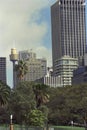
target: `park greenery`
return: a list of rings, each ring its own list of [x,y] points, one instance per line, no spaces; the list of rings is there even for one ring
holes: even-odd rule
[[[11,89],[9,86],[1,82],[0,83],[0,123],[8,123],[10,122],[10,118],[9,120],[11,113],[13,116],[13,123],[16,124],[20,124],[32,126],[41,126],[41,127],[47,124],[47,123],[50,125],[70,125],[71,120],[72,121],[77,125],[85,125],[87,121],[87,84],[77,85],[79,86],[73,86],[59,87],[55,88],[47,86],[48,85],[40,84],[26,81],[22,81],[17,84],[16,88]]]
[[[74,124],[75,125],[79,125],[83,126],[87,124],[87,84],[76,85],[72,86],[58,87],[56,88],[52,87],[42,84],[34,82],[24,81],[24,77],[26,74],[28,70],[27,62],[21,61],[19,61],[18,64],[15,65],[15,70],[17,73],[18,79],[19,81],[15,87],[11,89],[8,85],[3,83],[0,80],[0,124],[5,123],[10,123],[10,116],[12,113],[13,117],[13,123],[16,124],[34,126],[40,126],[42,127],[48,124],[49,125],[70,125],[70,124],[73,120]]]

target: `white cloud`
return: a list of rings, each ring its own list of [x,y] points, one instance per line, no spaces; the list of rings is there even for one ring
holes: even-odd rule
[[[4,0],[2,1],[0,0],[0,45],[3,47],[0,50],[2,56],[3,54],[3,50],[2,52],[3,48],[5,51],[4,55],[8,56],[8,50],[11,51],[9,50],[13,47],[13,43],[14,39],[16,41],[15,46],[18,50],[19,50],[27,46],[27,47],[32,48],[30,47],[34,48],[42,45],[42,41],[48,30],[46,22],[42,21],[41,20],[39,25],[37,22],[37,20],[40,19],[41,15],[41,9],[45,8],[45,7],[49,6],[49,0],[15,0]]]
[[[37,57],[40,58],[41,58],[42,55],[42,58],[46,58],[48,60],[46,61],[50,61],[46,64],[49,66],[51,66],[52,62],[51,64],[52,60],[52,57],[51,50],[43,46],[41,47],[36,48],[35,52],[37,53]]]
[[[50,66],[51,62],[51,50],[48,50],[43,44],[44,39],[48,31],[48,26],[46,22],[46,19],[45,21],[41,21],[41,17],[43,17],[41,13],[41,10],[45,8],[50,6],[52,1],[50,3],[50,0],[4,0],[0,0],[0,56],[5,56],[5,57],[9,58],[9,55],[11,48],[16,47],[18,51],[27,49],[31,49],[31,48],[36,51],[37,55],[42,57],[46,57],[49,63],[48,63]],[[38,24],[37,20],[38,21],[39,19],[39,24]],[[8,77],[10,74],[11,73],[8,73]],[[10,62],[8,58],[8,60],[10,65]],[[14,46],[14,42],[15,40],[15,44]],[[56,0],[52,0],[54,1]],[[10,82],[9,80],[8,82]],[[9,68],[8,69],[9,71]]]

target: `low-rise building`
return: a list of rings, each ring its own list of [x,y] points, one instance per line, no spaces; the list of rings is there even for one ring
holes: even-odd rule
[[[42,78],[35,81],[36,82],[41,83],[47,85],[51,87],[62,87],[63,86],[62,77],[60,76],[53,76],[52,74],[52,70],[53,72],[52,68],[48,68],[47,75],[46,75]]]

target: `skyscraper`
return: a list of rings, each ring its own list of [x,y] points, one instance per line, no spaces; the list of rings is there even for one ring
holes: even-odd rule
[[[6,78],[6,58],[4,57],[0,57],[0,80],[5,83],[7,83]]]
[[[55,66],[55,62],[60,58],[65,55],[68,55],[74,58],[77,58],[84,55],[86,48],[86,28],[85,11],[85,0],[58,0],[53,6],[52,4],[51,11],[52,31],[52,51],[53,65],[53,69]]]

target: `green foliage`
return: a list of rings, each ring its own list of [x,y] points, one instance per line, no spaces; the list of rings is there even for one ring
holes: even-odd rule
[[[9,119],[9,116],[8,105],[10,98],[11,90],[9,86],[1,81],[0,82],[0,123],[7,123]]]
[[[14,115],[14,120],[15,118],[16,123],[25,123],[26,121],[26,117],[27,113],[28,113],[33,109],[35,108],[36,104],[35,100],[33,99],[35,99],[34,94],[32,88],[32,84],[28,82],[20,82],[16,88],[16,89],[13,90],[11,94],[11,99],[10,104],[9,106],[11,110],[10,110],[13,115]]]
[[[49,90],[50,96],[50,102],[48,103],[49,111],[49,117],[48,115],[49,121],[50,123],[58,125],[69,125],[71,120],[72,120],[77,123],[83,124],[85,120],[87,123],[87,86],[85,83],[84,85],[76,86],[68,86],[61,88],[52,88]]]
[[[0,104],[1,106],[7,104],[9,100],[10,96],[11,89],[10,88],[10,87],[1,81],[0,82]]]
[[[87,84],[85,84],[77,86],[69,86],[57,88],[49,88],[48,86],[41,84],[36,84],[29,82],[25,81],[21,81],[16,87],[15,89],[11,90],[7,85],[0,82],[0,106],[0,121],[4,120],[4,122],[8,120],[7,116],[8,116],[11,114],[13,114],[13,121],[15,121],[15,123],[22,124],[20,123],[25,124],[37,126],[42,126],[47,122],[53,125],[70,125],[70,121],[74,120],[74,123],[81,124],[86,123],[87,121]]]
[[[28,123],[32,126],[38,126],[43,127],[45,124],[46,119],[47,119],[42,111],[41,111],[37,109],[33,110],[32,109],[30,113],[29,113],[27,121],[30,121],[26,123]]]
[[[45,105],[43,105],[39,107],[38,110],[42,111],[44,113],[45,117],[48,117],[48,114],[49,110],[47,106]]]
[[[42,105],[47,103],[48,101],[49,103],[49,97],[48,90],[49,86],[42,84],[34,84],[33,86],[33,90],[35,95],[36,103],[36,107],[38,108]]]

